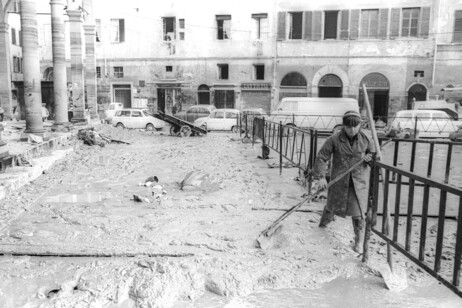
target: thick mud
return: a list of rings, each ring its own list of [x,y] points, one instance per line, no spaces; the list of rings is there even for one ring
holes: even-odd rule
[[[260,160],[261,146],[241,142],[238,135],[213,133],[203,137],[178,138],[159,132],[144,132],[100,126],[100,130],[116,139],[133,142],[129,145],[112,143],[103,147],[83,145],[76,140],[73,153],[34,182],[0,202],[0,248],[4,255],[0,259],[0,307],[337,307],[366,307],[371,303],[378,307],[456,307],[462,303],[458,298],[415,267],[410,266],[402,259],[397,260],[397,266],[407,267],[409,287],[397,295],[388,291],[378,271],[360,262],[360,256],[351,250],[352,233],[350,220],[338,219],[325,230],[317,227],[324,200],[302,207],[306,211],[294,213],[283,224],[282,231],[273,238],[267,249],[256,248],[256,240],[260,232],[284,213],[275,209],[287,209],[299,202],[306,190],[297,180],[297,168],[284,168],[281,176],[278,169],[268,168],[268,163],[275,163],[278,159]],[[182,190],[180,184],[189,172],[208,176],[206,181],[186,183]],[[378,248],[372,248],[372,262],[386,263]],[[142,185],[147,178],[155,175],[159,181],[149,186]],[[135,202],[134,194],[150,202]]]

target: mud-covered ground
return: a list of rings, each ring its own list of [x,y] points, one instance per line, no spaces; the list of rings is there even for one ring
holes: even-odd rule
[[[132,142],[128,144],[111,143],[103,147],[83,145],[77,141],[72,144],[74,152],[34,182],[0,202],[0,248],[4,255],[0,257],[0,307],[323,307],[369,307],[371,303],[377,307],[459,307],[462,301],[403,258],[395,258],[396,266],[407,269],[409,287],[398,293],[388,291],[377,269],[385,266],[384,245],[373,238],[370,266],[360,263],[361,257],[351,250],[352,231],[350,221],[339,218],[325,230],[318,229],[319,213],[324,201],[301,207],[306,211],[295,213],[285,220],[281,231],[265,249],[256,248],[258,234],[282,214],[278,209],[287,209],[299,202],[306,190],[297,180],[297,168],[285,168],[280,176],[279,169],[268,168],[268,163],[277,162],[276,155],[271,160],[259,160],[260,144],[241,143],[239,135],[215,133],[202,137],[178,138],[163,132],[143,132],[100,126],[98,130],[112,138]],[[190,171],[203,176],[180,189],[180,183]],[[147,187],[139,184],[155,175],[159,182]],[[134,193],[150,202],[135,202]]]

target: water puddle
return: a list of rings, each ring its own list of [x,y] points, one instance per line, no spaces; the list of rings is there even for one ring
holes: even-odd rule
[[[78,203],[82,202],[91,203],[100,202],[108,199],[117,197],[116,195],[110,192],[100,192],[98,193],[94,193],[72,194],[62,194],[45,198],[43,202],[58,203],[56,202],[63,203]]]

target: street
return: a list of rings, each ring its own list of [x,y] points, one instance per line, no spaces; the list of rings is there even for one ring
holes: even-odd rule
[[[278,169],[267,168],[269,163],[278,161],[278,156],[272,152],[269,160],[258,160],[261,144],[242,143],[238,134],[211,133],[203,137],[182,138],[170,136],[165,128],[162,132],[149,132],[114,128],[108,125],[98,125],[97,130],[115,139],[132,142],[128,144],[109,143],[104,147],[83,145],[80,141],[73,142],[74,151],[31,184],[0,201],[0,247],[4,254],[0,258],[0,307],[335,307],[341,305],[345,307],[460,307],[461,300],[405,259],[397,256],[397,266],[406,267],[409,287],[398,293],[388,291],[375,266],[386,264],[386,258],[382,256],[385,247],[374,238],[369,267],[361,263],[361,257],[351,250],[352,233],[350,220],[339,218],[325,230],[318,229],[319,213],[324,205],[325,199],[301,208],[312,212],[296,212],[285,221],[281,233],[275,235],[270,247],[265,249],[255,248],[258,234],[283,213],[274,209],[287,209],[299,202],[306,191],[296,180],[298,168],[285,168],[281,176]],[[183,181],[191,170],[198,176],[191,182]],[[156,176],[158,180],[145,187],[145,179]],[[135,202],[135,195],[150,202]]]

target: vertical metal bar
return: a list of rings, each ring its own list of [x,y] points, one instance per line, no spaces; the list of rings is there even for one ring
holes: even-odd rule
[[[414,140],[412,143],[411,159],[410,172],[414,172],[415,161],[416,153],[416,148],[417,142]]]
[[[396,140],[395,143],[394,151],[393,166],[397,166],[399,150],[399,144],[400,144],[399,140]]]
[[[281,149],[279,154],[279,167],[280,175],[282,175],[282,160],[283,156],[282,151],[282,143],[283,135],[282,128],[283,130],[282,121],[280,121],[279,126],[279,141]]]
[[[447,156],[446,164],[445,177],[445,183],[448,183],[449,181],[450,168],[452,155],[452,143],[448,143]]]
[[[309,152],[309,159],[308,161],[309,165],[309,169],[311,169],[313,167],[314,163],[313,157],[314,143],[314,137],[313,139],[314,134],[312,130],[310,130],[310,140],[309,147],[310,145]],[[303,132],[302,137],[303,138],[305,134]]]
[[[318,138],[318,134],[317,130],[314,130],[315,141],[314,142],[314,149],[313,156],[314,154],[314,159],[316,159],[317,153],[317,148]]]
[[[263,123],[262,138],[262,157],[264,160],[265,154],[265,149],[264,151],[266,143],[265,138],[265,119],[262,119]]]
[[[427,177],[430,177],[432,172],[433,157],[434,149],[434,142],[430,143],[429,153],[429,157],[427,169]]]
[[[305,134],[306,133],[302,132],[301,146],[300,146],[301,148],[304,147],[305,139]],[[302,151],[300,151],[299,160],[300,163],[301,161],[302,155]],[[310,168],[312,167],[311,165]],[[313,163],[314,165],[314,162]]]
[[[458,286],[460,285],[461,264],[462,258],[462,197],[460,197],[459,200],[459,206],[458,223],[457,230],[455,254],[455,258],[453,276],[453,285]]]
[[[435,256],[435,261],[434,268],[435,272],[439,272],[441,268],[441,261],[443,242],[444,236],[444,232],[445,218],[446,210],[447,192],[443,190],[441,190],[440,194],[440,198],[438,222],[437,238]]]
[[[375,226],[375,224],[377,217],[377,213],[379,194],[379,183],[380,177],[379,172],[380,168],[378,166],[374,164],[373,188],[373,192],[372,211],[372,222],[373,222],[372,226]]]
[[[294,135],[292,147],[291,160],[293,162],[295,150],[296,140],[297,136],[297,132],[298,131],[294,130]],[[300,166],[301,161],[299,159],[298,166]]]
[[[406,230],[405,249],[408,251],[410,251],[411,246],[412,226],[413,207],[414,203],[414,188],[415,180],[410,178],[409,181],[409,186],[408,205],[407,222],[406,226]]]
[[[287,136],[285,151],[285,156],[288,157],[287,153],[289,146],[290,133],[288,133]],[[295,134],[295,129],[291,127],[290,129],[294,131]],[[282,139],[281,137],[281,141],[282,143]]]
[[[424,261],[425,257],[425,248],[426,244],[427,226],[428,212],[429,204],[429,195],[430,187],[427,183],[426,185],[425,183],[424,188],[423,204],[422,211],[421,227],[420,236],[419,258],[420,261]]]
[[[387,225],[387,219],[389,211],[388,206],[388,199],[389,185],[389,181],[390,171],[387,169],[385,169],[385,177],[383,187],[383,205],[382,226],[382,233],[386,235],[389,235],[390,230],[388,230]]]
[[[397,177],[396,190],[395,201],[394,222],[393,237],[393,241],[396,242],[398,241],[398,236],[400,213],[400,204],[402,179],[402,175],[398,173]]]

